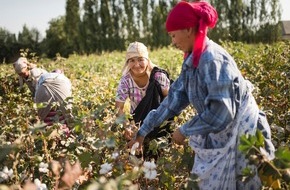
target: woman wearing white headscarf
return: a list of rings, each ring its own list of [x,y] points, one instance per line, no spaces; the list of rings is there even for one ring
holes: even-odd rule
[[[116,94],[116,108],[118,112],[116,116],[120,116],[124,115],[124,109],[125,101],[129,99],[130,101],[130,113],[133,117],[135,125],[140,125],[150,110],[156,109],[159,105],[167,95],[170,85],[170,80],[167,72],[153,64],[149,57],[149,54],[147,48],[143,43],[139,42],[134,42],[129,44],[126,54],[125,63],[123,67],[121,79],[120,79]],[[165,125],[167,126],[157,128],[147,136],[145,145],[143,151],[143,155],[144,159],[157,158],[155,154],[151,153],[149,149],[149,142],[153,139],[158,139],[158,137],[163,137],[167,135],[171,132],[170,125]],[[125,129],[124,135],[126,139],[131,139],[135,132],[129,127]]]
[[[39,78],[43,73],[47,73],[47,71],[43,69],[39,68],[37,68],[35,64],[30,63],[26,58],[22,57],[20,57],[13,65],[14,68],[16,73],[19,75],[19,81],[21,88],[23,85],[23,83],[27,84],[27,85],[31,92],[33,97],[35,96],[35,90],[37,82]]]

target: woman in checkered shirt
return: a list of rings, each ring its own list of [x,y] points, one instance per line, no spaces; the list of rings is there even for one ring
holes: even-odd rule
[[[122,76],[119,82],[116,95],[116,102],[117,116],[121,117],[125,115],[125,111],[124,107],[126,100],[130,100],[130,113],[133,117],[136,125],[140,125],[143,121],[147,114],[150,110],[158,107],[160,102],[166,97],[170,86],[170,81],[167,72],[159,68],[154,64],[149,59],[147,47],[142,43],[138,42],[134,42],[129,45],[126,54],[126,59],[125,64],[123,68]],[[126,139],[129,140],[133,137],[135,131],[131,129],[133,128],[126,126],[124,134]],[[156,134],[156,131],[155,131],[150,134]],[[166,135],[165,133],[162,134]]]

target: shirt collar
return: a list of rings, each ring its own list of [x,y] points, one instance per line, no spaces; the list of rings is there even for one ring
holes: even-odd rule
[[[191,59],[193,59],[192,55],[193,57],[192,51],[185,59],[183,63],[183,65],[187,68],[192,68],[193,66],[193,60]],[[206,42],[205,49],[204,51],[205,51],[210,42],[209,38],[207,36],[205,40],[206,40],[205,44]]]

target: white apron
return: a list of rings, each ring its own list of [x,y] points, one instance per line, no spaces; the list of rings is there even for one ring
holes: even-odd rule
[[[192,169],[192,173],[197,175],[199,179],[198,185],[201,190],[236,190],[240,189],[245,190],[255,190],[260,189],[261,185],[260,179],[257,175],[247,183],[243,183],[237,179],[238,176],[245,167],[247,167],[245,156],[238,150],[240,135],[246,134],[255,135],[257,127],[257,122],[259,114],[259,109],[254,98],[249,91],[239,109],[235,119],[231,126],[220,132],[215,134],[211,133],[206,136],[199,135],[190,137],[189,143],[195,153],[195,158],[194,165]]]

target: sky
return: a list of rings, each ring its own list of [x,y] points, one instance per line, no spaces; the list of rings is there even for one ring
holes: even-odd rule
[[[42,37],[45,37],[45,32],[48,28],[51,20],[59,17],[65,15],[65,10],[66,0],[0,0],[0,27],[5,29],[12,33],[17,34],[22,31],[23,26],[26,25],[29,29],[36,28],[41,33]],[[289,0],[280,0],[282,11],[281,20],[290,20],[290,9]],[[80,4],[81,6],[85,0],[80,0]]]

